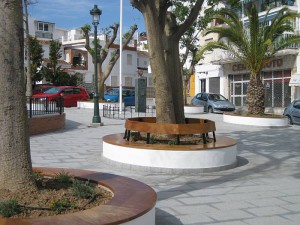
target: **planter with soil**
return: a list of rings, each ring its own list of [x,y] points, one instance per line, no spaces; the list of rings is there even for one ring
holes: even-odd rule
[[[122,163],[133,165],[158,168],[179,169],[200,169],[204,171],[216,171],[231,168],[235,166],[237,153],[236,146],[236,140],[225,136],[215,137],[215,124],[212,120],[187,118],[185,124],[164,124],[156,123],[156,118],[152,117],[139,117],[127,119],[125,125],[125,135],[119,134],[108,135],[103,138],[103,156],[107,159]],[[155,136],[161,134],[173,137],[172,139],[159,139]]]
[[[274,115],[271,114],[257,115],[239,114],[229,113],[223,114],[223,121],[228,123],[244,125],[258,126],[269,127],[284,127],[288,126],[288,119],[286,116]]]
[[[67,225],[86,224],[93,225],[116,224],[124,224],[128,225],[133,224],[144,224],[155,225],[155,215],[156,193],[152,188],[138,181],[128,178],[111,174],[82,170],[50,168],[36,168],[34,169],[40,171],[43,176],[49,177],[53,177],[62,172],[67,173],[77,180],[88,181],[97,186],[101,186],[106,190],[113,193],[113,198],[101,205],[94,206],[91,208],[81,211],[73,212],[65,214],[34,218],[0,218],[0,225]],[[43,207],[38,207],[47,210],[47,204]],[[34,198],[38,198],[40,196],[33,196]]]

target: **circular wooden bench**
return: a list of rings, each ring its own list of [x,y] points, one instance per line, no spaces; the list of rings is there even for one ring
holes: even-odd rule
[[[156,117],[137,117],[135,118],[130,118],[126,119],[125,126],[125,130],[124,139],[127,139],[128,142],[132,131],[135,131],[139,133],[143,132],[147,134],[147,144],[151,143],[150,142],[150,134],[154,133],[161,134],[168,134],[177,136],[177,144],[180,144],[180,135],[191,134],[201,134],[203,139],[204,144],[206,144],[208,135],[212,131],[214,142],[216,142],[215,131],[216,131],[215,122],[207,119],[187,118],[185,120],[185,124],[170,124],[156,123]]]

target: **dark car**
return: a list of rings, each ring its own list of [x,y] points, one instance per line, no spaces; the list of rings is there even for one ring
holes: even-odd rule
[[[202,92],[204,93],[199,93],[193,97],[192,102],[191,100],[192,105],[203,105],[205,110],[208,112],[212,113],[214,112],[218,113],[222,112],[221,113],[229,111],[235,111],[235,106],[227,99],[223,96],[219,94],[211,93],[206,93]]]
[[[39,98],[42,100],[46,98],[47,96],[49,101],[56,101],[59,97],[63,97],[64,106],[67,107],[77,106],[77,101],[88,100],[89,96],[87,92],[83,87],[69,86],[60,86],[56,87],[53,87],[47,90],[43,93],[41,93],[33,95],[33,98]]]
[[[133,89],[124,88],[123,90],[122,88],[122,99],[124,103],[124,106],[134,106],[135,104],[135,90]],[[119,102],[119,88],[110,88],[109,90],[104,93],[104,100],[108,102]]]
[[[283,115],[287,116],[289,121],[289,124],[296,124],[300,125],[300,99],[297,99],[290,103],[284,110],[284,111]]]

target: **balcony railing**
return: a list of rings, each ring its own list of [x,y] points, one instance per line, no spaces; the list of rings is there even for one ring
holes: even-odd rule
[[[36,31],[35,34],[36,37],[39,38],[53,39],[53,33],[46,32]]]

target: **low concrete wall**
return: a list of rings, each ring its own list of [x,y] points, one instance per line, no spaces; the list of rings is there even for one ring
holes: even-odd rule
[[[43,133],[55,131],[62,129],[65,125],[65,113],[64,113],[60,115],[48,115],[38,116],[31,118],[29,118],[29,125],[30,135],[42,134]]]

